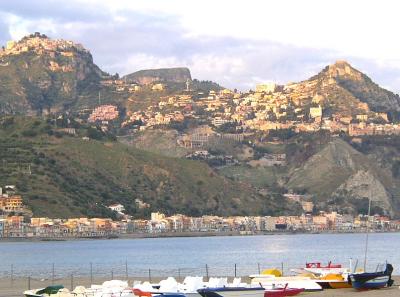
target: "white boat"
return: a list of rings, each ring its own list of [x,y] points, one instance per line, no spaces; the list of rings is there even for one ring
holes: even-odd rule
[[[206,283],[203,281],[203,277],[192,277],[188,276],[190,277],[186,277],[182,283],[178,283],[173,277],[169,277],[166,279],[161,281],[157,284],[152,284],[148,282],[141,283],[133,285],[133,292],[137,297],[144,296],[143,293],[149,293],[153,295],[166,294],[166,295],[175,294],[183,294],[188,297],[200,297],[197,291],[199,289],[204,288]]]
[[[187,297],[200,297],[198,290],[202,289],[211,288],[236,288],[240,287],[245,288],[251,288],[251,285],[246,283],[241,282],[241,278],[234,278],[230,284],[227,278],[223,278],[211,277],[208,282],[204,282],[203,277],[195,276],[197,277],[187,276],[182,283],[178,283],[175,278],[171,277],[161,281],[157,284],[151,284],[148,282],[146,282],[134,285],[133,290],[134,294],[138,297],[142,296],[146,292],[155,295],[160,294],[164,295],[183,294]]]
[[[296,273],[298,274],[307,273],[311,273],[317,276],[324,276],[328,274],[340,274],[349,273],[350,269],[345,267],[341,267],[343,266],[339,264],[333,264],[329,261],[328,265],[324,266],[319,262],[314,262],[316,263],[306,263],[306,266],[302,268],[295,269],[291,269],[291,271]]]
[[[262,285],[265,289],[270,289],[278,287],[284,287],[287,285],[288,288],[304,289],[306,291],[319,291],[323,288],[318,284],[316,280],[309,277],[296,276],[280,277],[276,277],[273,275],[259,275],[259,277],[253,277],[256,275],[253,275],[252,282],[254,284],[258,284]]]
[[[126,281],[113,280],[104,282],[102,285],[92,285],[89,289],[82,286],[77,286],[73,291],[69,291],[69,290],[60,286],[50,286],[43,289],[29,290],[22,293],[27,297],[109,297],[113,296],[128,297],[134,297],[132,290],[128,287],[128,283]]]

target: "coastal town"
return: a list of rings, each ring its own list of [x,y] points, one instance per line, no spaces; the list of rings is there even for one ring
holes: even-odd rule
[[[225,217],[209,215],[204,215],[200,217],[192,217],[180,214],[168,215],[158,212],[152,212],[150,218],[136,219],[124,214],[125,208],[120,204],[109,205],[109,209],[115,212],[118,219],[114,220],[110,218],[91,218],[85,217],[62,219],[43,217],[34,217],[27,207],[23,203],[22,196],[13,194],[14,186],[6,186],[7,192],[0,195],[0,210],[3,214],[0,218],[0,239],[15,238],[39,239],[64,238],[102,238],[134,235],[149,236],[171,236],[194,235],[198,236],[211,234],[220,235],[228,234],[249,235],[269,233],[290,233],[349,232],[365,232],[367,227],[376,232],[400,232],[400,220],[391,220],[388,216],[374,215],[360,215],[356,216],[334,212],[322,212],[315,214],[305,211],[301,216],[233,216]],[[312,202],[303,204],[304,209],[312,212]]]
[[[124,219],[117,221],[105,218],[86,218],[54,219],[43,217],[34,217],[27,219],[23,216],[0,216],[0,239],[15,238],[45,238],[102,238],[135,235],[161,236],[165,235],[174,236],[186,235],[190,236],[213,235],[252,235],[270,233],[320,233],[324,232],[341,233],[365,232],[368,223],[372,232],[400,232],[400,221],[377,215],[368,217],[363,215],[355,216],[333,213],[321,213],[317,215],[305,214],[298,216],[237,216],[225,217],[213,216],[191,217],[179,214],[170,216],[159,213],[152,213],[150,219]]]
[[[399,2],[370,0],[361,2],[340,0],[330,4],[315,0],[256,1],[133,1],[46,0],[42,1],[6,1],[1,5],[0,52],[0,297],[275,297],[298,296],[333,297],[398,297],[400,286],[400,258],[396,252],[400,244],[400,41],[397,37]]]

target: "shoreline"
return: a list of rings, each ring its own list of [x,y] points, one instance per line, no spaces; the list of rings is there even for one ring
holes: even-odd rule
[[[57,278],[53,280],[49,279],[38,279],[23,277],[19,277],[12,280],[9,278],[0,278],[0,297],[16,297],[23,296],[24,290],[42,288],[54,284],[60,284],[69,289],[74,288],[79,285],[88,287],[92,284],[100,284],[111,278],[103,277],[96,277],[92,278],[88,277],[62,278]],[[325,289],[322,291],[302,293],[300,296],[327,297],[335,297],[360,296],[360,292],[350,288],[348,289]],[[361,295],[369,297],[390,297],[399,296],[399,289],[398,285],[400,281],[400,276],[394,276],[395,283],[392,287],[375,290],[363,291]],[[113,279],[128,280],[128,284],[132,285],[134,281],[149,281],[148,277],[130,276],[128,278],[119,276],[117,276]],[[154,277],[150,279],[154,283],[166,278]],[[179,281],[183,281],[183,278],[175,278]],[[242,279],[248,281],[244,276]]]
[[[222,232],[208,231],[204,232],[200,231],[171,232],[147,233],[112,234],[100,236],[84,237],[73,237],[75,236],[64,237],[0,237],[0,242],[45,242],[49,241],[53,242],[62,241],[73,241],[96,240],[134,239],[161,238],[171,238],[214,237],[237,236],[261,236],[284,235],[313,235],[319,234],[323,235],[328,234],[366,234],[365,230],[353,231],[355,230],[347,231],[341,231],[339,232],[331,230],[323,230],[325,231],[313,232],[280,231],[274,232],[253,232],[243,231],[245,232],[237,231],[220,231]],[[373,231],[369,231],[369,234],[394,233],[400,233],[400,231],[381,231],[375,230]]]

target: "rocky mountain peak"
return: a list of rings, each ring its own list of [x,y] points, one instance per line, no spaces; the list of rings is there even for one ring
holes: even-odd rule
[[[357,70],[350,65],[347,61],[343,60],[338,60],[333,64],[329,66],[328,65],[328,69],[327,74],[328,72],[329,76],[334,78],[338,77],[353,78],[351,79],[361,80],[362,78],[362,73]]]

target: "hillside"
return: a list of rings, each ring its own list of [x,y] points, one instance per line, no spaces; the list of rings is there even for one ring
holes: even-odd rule
[[[182,83],[186,83],[187,80],[191,81],[192,79],[190,71],[188,68],[180,67],[182,68],[169,68],[153,69],[141,70],[127,75],[123,77],[123,79],[130,82],[134,82],[139,84],[144,85],[150,84],[156,82],[163,82]]]
[[[69,41],[49,39],[47,36],[36,33],[10,44],[0,54],[0,113],[17,113],[38,114],[58,111],[66,109],[78,103],[81,97],[92,96],[96,99],[98,92],[100,79],[106,75],[93,63],[93,59],[90,53],[80,45]]]
[[[370,199],[375,202],[375,205],[383,209],[392,214],[398,210],[396,198],[398,195],[397,185],[398,181],[394,179],[390,171],[381,167],[377,161],[367,156],[356,150],[347,143],[340,139],[336,138],[311,157],[303,164],[290,173],[287,187],[296,190],[304,190],[308,193],[314,194],[317,202],[321,208],[332,207],[339,207],[344,210],[348,207],[352,207],[364,202],[361,200]]]
[[[400,111],[400,96],[382,88],[371,80],[368,76],[357,70],[348,63],[344,61],[337,61],[336,63],[326,67],[318,74],[305,81],[291,84],[285,86],[285,91],[289,93],[294,101],[302,101],[322,105],[327,116],[335,113],[339,113],[346,116],[361,114],[369,114],[376,117],[373,113],[384,112],[388,114]]]
[[[220,176],[204,163],[181,159],[170,158],[132,148],[117,142],[112,142],[105,140],[84,140],[80,137],[88,133],[82,126],[78,131],[78,135],[74,137],[58,132],[51,124],[37,120],[24,118],[4,118],[2,122],[0,153],[2,161],[0,184],[16,184],[20,192],[36,216],[65,217],[86,215],[91,216],[111,215],[103,207],[116,202],[123,203],[130,214],[139,216],[155,210],[170,213],[181,213],[194,215],[209,214],[231,215],[236,214],[263,214],[282,213],[288,205],[280,198],[258,195],[248,186],[231,181]],[[138,199],[150,205],[150,209],[138,209],[134,199]]]

